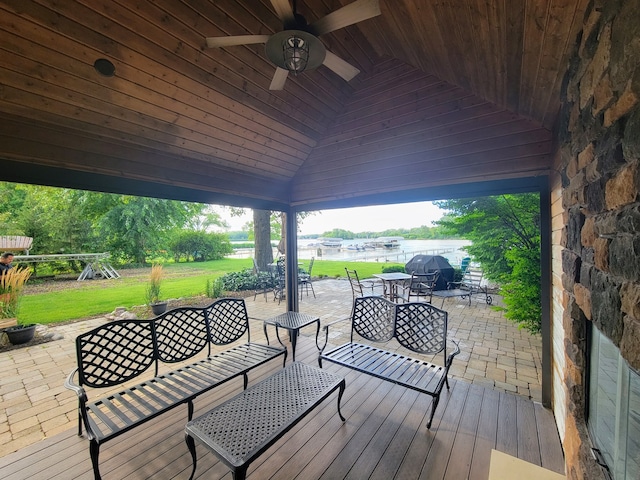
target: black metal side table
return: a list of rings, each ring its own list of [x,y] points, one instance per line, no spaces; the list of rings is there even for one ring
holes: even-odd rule
[[[316,346],[319,350],[318,343],[318,337],[320,329],[320,318],[301,313],[289,311],[274,317],[267,319],[263,321],[263,330],[268,344],[269,340],[267,332],[267,325],[272,325],[276,327],[276,335],[280,344],[284,346],[279,335],[279,328],[283,328],[289,331],[291,341],[293,356],[293,361],[295,362],[296,347],[298,334],[300,329],[315,322],[317,323],[316,340]]]

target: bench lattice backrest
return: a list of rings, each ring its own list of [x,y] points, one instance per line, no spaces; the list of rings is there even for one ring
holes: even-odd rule
[[[205,308],[183,307],[167,311],[154,319],[158,356],[159,360],[166,363],[174,363],[186,360],[201,352],[205,348],[209,347]]]
[[[153,333],[153,320],[121,320],[111,322],[101,327],[80,335],[76,339],[76,348],[79,380],[80,384],[98,388],[110,387],[127,381],[141,374],[155,363],[155,357]]]
[[[240,339],[246,332],[250,343],[250,337],[249,320],[244,299],[226,298],[218,300],[206,308],[207,318],[211,325],[210,330],[210,342],[220,346],[229,344]]]
[[[366,297],[355,297],[352,315],[352,323],[351,340],[353,343],[353,332],[370,341],[377,342],[388,342],[394,335],[395,303],[389,301],[382,297],[376,296],[368,296]]]
[[[447,312],[439,309],[430,304],[422,302],[416,302],[396,305],[396,317],[395,332],[396,338],[401,345],[408,349],[421,354],[436,354],[443,351],[446,360]]]

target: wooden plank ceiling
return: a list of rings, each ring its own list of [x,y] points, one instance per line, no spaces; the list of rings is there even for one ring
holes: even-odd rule
[[[558,113],[561,83],[589,1],[585,0],[380,0],[381,16],[320,36],[327,49],[362,71],[348,83],[324,66],[288,78],[282,91],[268,90],[275,68],[266,57],[263,44],[206,49],[205,37],[236,35],[270,35],[283,29],[271,0],[0,0],[0,159],[3,180],[27,182],[273,209],[355,199],[406,190],[539,175],[549,171],[553,127]],[[310,23],[351,2],[347,0],[298,0],[297,9]],[[106,58],[115,65],[115,76],[105,78],[92,67],[97,58]]]

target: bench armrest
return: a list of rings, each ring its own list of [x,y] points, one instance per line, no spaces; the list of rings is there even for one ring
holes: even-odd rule
[[[454,357],[460,353],[459,343],[455,341],[451,340],[455,346],[455,351],[449,354],[445,361],[445,367],[448,372],[448,370],[452,363]]]
[[[91,440],[96,437],[91,428],[86,409],[87,397],[85,389],[81,386],[75,383],[74,378],[79,368],[74,368],[64,382],[64,387],[75,392],[78,398],[78,435],[82,435],[82,424],[84,424],[88,439]]]
[[[351,321],[351,317],[340,319],[324,324],[321,328],[324,330],[325,340],[325,341],[323,345],[320,349],[319,353],[322,354],[328,343],[328,337],[329,327],[338,323],[346,321]]]
[[[78,368],[74,368],[70,374],[69,374],[64,383],[64,387],[74,391],[79,399],[86,402],[87,398],[86,393],[84,388],[74,382],[74,377],[78,370]]]

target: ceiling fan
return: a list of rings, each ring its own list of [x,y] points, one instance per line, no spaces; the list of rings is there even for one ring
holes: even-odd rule
[[[322,35],[376,16],[381,14],[378,0],[357,0],[325,16],[310,24],[296,10],[296,0],[290,5],[289,0],[270,0],[278,16],[283,21],[283,30],[272,35],[248,35],[206,38],[207,46],[211,48],[266,43],[266,56],[277,66],[269,90],[282,90],[289,72],[296,74],[324,65],[348,82],[360,72],[357,68],[327,50],[318,37]]]

